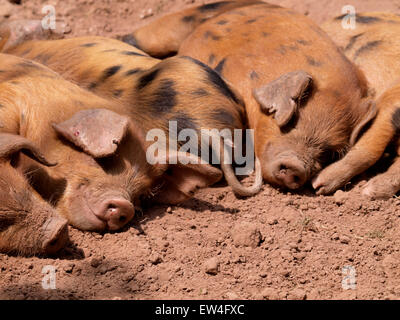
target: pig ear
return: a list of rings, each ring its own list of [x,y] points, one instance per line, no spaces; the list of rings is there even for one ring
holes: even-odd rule
[[[178,159],[177,164],[167,164],[164,168],[166,169],[160,179],[159,188],[153,199],[159,203],[168,204],[178,204],[192,197],[199,188],[207,187],[221,180],[223,175],[221,170],[209,164],[202,164],[197,156],[180,152],[172,154],[171,152],[166,158],[167,163],[171,161],[172,157],[176,157],[173,159]],[[181,163],[185,161],[190,163],[186,164]]]
[[[49,166],[54,166],[58,163],[53,163],[47,160],[37,146],[35,146],[33,142],[21,136],[12,134],[4,133],[0,133],[0,159],[8,158],[17,153],[21,152],[33,159],[44,165]]]
[[[128,118],[106,109],[90,109],[77,112],[70,119],[58,124],[52,124],[57,133],[58,133],[78,147],[95,158],[101,158],[113,155],[116,151],[120,142],[124,137],[128,129],[129,123]]]
[[[292,118],[298,108],[298,104],[312,84],[312,77],[304,71],[295,71],[283,75],[275,80],[266,85],[256,89],[253,91],[253,95],[261,107],[261,110],[266,113],[274,113],[274,117],[279,127],[285,126]]]
[[[354,128],[351,134],[350,139],[350,145],[353,146],[356,142],[360,134],[365,127],[376,117],[378,110],[375,102],[371,100],[367,100],[367,101],[362,102],[360,106],[360,113],[362,116],[359,121]]]

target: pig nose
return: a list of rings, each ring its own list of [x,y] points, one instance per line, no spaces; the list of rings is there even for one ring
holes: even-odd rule
[[[107,221],[108,229],[114,231],[120,229],[124,226],[133,218],[135,211],[134,207],[130,201],[122,199],[114,199],[108,201],[104,203],[103,210],[100,214],[103,220]]]
[[[46,254],[54,254],[58,252],[58,251],[66,246],[69,240],[68,229],[67,224],[68,226],[67,220],[60,217],[52,217],[47,220],[45,224],[43,229],[45,238],[43,244],[43,249]]]
[[[298,160],[290,159],[292,160],[288,160],[278,161],[275,166],[274,175],[277,180],[286,187],[290,189],[296,189],[301,187],[306,181],[306,172],[303,164]]]

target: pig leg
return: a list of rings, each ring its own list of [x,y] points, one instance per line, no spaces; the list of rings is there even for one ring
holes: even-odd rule
[[[400,128],[400,83],[391,89],[385,92],[377,102],[378,110],[377,116],[371,126],[349,151],[344,158],[330,165],[320,172],[312,182],[313,188],[317,190],[316,194],[328,194],[332,193],[349,182],[352,178],[368,169],[378,161],[386,148]]]
[[[395,195],[400,189],[400,157],[397,157],[394,162],[387,171],[383,173],[378,175],[370,180],[364,187],[362,191],[363,195],[371,199],[387,199]]]
[[[274,117],[279,127],[285,126],[291,119],[297,110],[300,101],[306,93],[307,89],[311,86],[312,78],[309,74],[304,71],[295,71],[283,75],[265,86],[255,89],[253,93],[255,98],[260,105],[262,111],[266,113],[274,113]]]
[[[162,58],[176,54],[178,51],[182,42],[201,24],[208,20],[233,9],[260,3],[260,1],[248,0],[242,0],[238,1],[226,1],[213,3],[195,7],[164,16],[152,23],[146,25],[129,34],[119,37],[122,41],[138,48],[154,57]]]

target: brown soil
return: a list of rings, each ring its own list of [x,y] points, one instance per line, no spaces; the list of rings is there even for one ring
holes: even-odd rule
[[[318,197],[309,189],[295,195],[266,185],[258,196],[248,199],[238,199],[223,185],[200,191],[195,198],[178,207],[169,208],[160,206],[149,208],[122,232],[102,235],[69,229],[73,244],[55,259],[9,257],[0,253],[0,298],[5,299],[395,299],[400,298],[400,201],[396,198],[385,201],[367,201],[359,196],[359,188],[369,176],[362,176],[354,187],[349,184],[347,193],[339,192],[334,196]],[[196,0],[49,0],[56,8],[57,17],[69,24],[71,31],[67,36],[88,35],[114,36],[125,33],[163,14],[205,2]],[[342,6],[348,4],[349,0],[290,0],[272,1],[307,14],[318,23],[330,17],[340,15]],[[21,5],[10,5],[6,0],[0,0],[0,18],[42,18],[41,7],[47,3],[42,0],[23,0]],[[397,0],[351,0],[358,11],[394,11],[400,13],[400,5]],[[56,266],[56,290],[42,289],[42,268],[46,265]],[[356,272],[356,290],[343,290],[342,285],[344,266],[352,266]],[[151,9],[152,16],[142,19],[142,13],[147,13]]]

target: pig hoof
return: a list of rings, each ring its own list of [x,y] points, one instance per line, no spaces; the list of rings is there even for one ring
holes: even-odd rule
[[[337,190],[340,187],[337,187],[337,182],[336,184],[334,180],[329,179],[325,179],[321,176],[317,176],[312,182],[312,186],[315,190],[317,195],[325,195],[330,194]]]
[[[395,195],[397,191],[393,190],[393,189],[391,185],[386,183],[381,184],[380,182],[375,179],[373,179],[365,185],[361,193],[364,196],[371,200],[381,200],[388,199]]]
[[[57,253],[60,249],[64,248],[68,242],[69,238],[68,233],[67,220],[59,217],[52,217],[47,220],[44,225],[42,229],[44,239],[42,247],[44,253],[49,254],[53,254]]]

